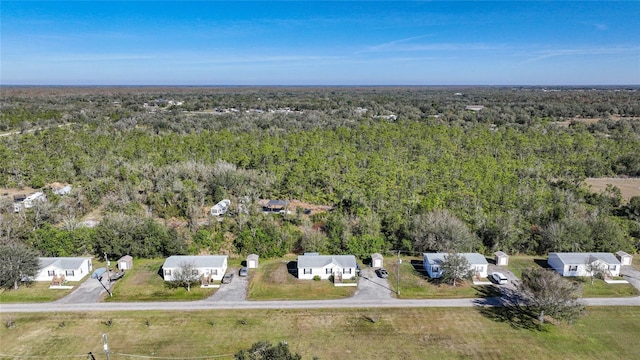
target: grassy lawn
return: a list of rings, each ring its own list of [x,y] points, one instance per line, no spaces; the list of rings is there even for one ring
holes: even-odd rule
[[[0,303],[23,303],[48,302],[57,300],[71,293],[74,289],[49,289],[49,282],[34,282],[29,286],[23,285],[17,290],[0,290]],[[79,282],[69,282],[65,285],[70,285],[76,287],[81,283]]]
[[[265,340],[273,343],[287,341],[292,351],[309,360],[316,356],[322,359],[401,359],[406,360],[431,358],[454,359],[596,359],[606,358],[627,359],[637,358],[637,344],[640,339],[640,307],[588,308],[588,314],[573,325],[546,325],[542,331],[518,329],[506,323],[491,320],[472,308],[351,309],[297,310],[244,310],[177,312],[151,312],[67,313],[43,314],[39,313],[1,314],[0,336],[3,354],[49,358],[81,357],[91,351],[100,359],[104,358],[101,334],[107,334],[112,358],[116,359],[147,356],[182,358],[193,357],[233,359],[233,354],[255,342]],[[9,319],[15,327],[5,327]]]
[[[447,284],[439,284],[429,279],[422,265],[422,258],[412,257],[402,257],[403,262],[400,266],[400,294],[399,298],[412,299],[432,299],[455,298],[471,298],[483,296],[487,292],[492,293],[493,286],[474,286],[472,282],[468,281],[461,282],[454,287]],[[385,258],[385,266],[389,273],[389,283],[394,290],[397,291],[397,258]]]
[[[121,302],[140,301],[178,301],[201,300],[213,294],[216,289],[203,289],[198,286],[192,287],[189,293],[184,288],[172,289],[167,287],[159,271],[165,259],[134,259],[133,268],[126,273],[124,277],[114,283],[112,290],[113,297],[106,296],[104,301],[117,301]]]
[[[592,286],[590,277],[579,277],[571,279],[582,284],[582,297],[588,298],[609,297],[616,297],[635,296],[639,294],[638,290],[632,284],[608,284],[604,281],[600,279],[595,279]]]
[[[328,299],[338,299],[352,296],[356,292],[357,287],[335,287],[332,282],[325,280],[318,281],[310,280],[300,280],[290,273],[295,267],[296,257],[282,259],[261,260],[259,268],[251,270],[252,274],[249,280],[249,285],[247,298],[251,300],[305,300]]]
[[[67,282],[63,285],[73,286],[73,289],[49,289],[50,282],[34,282],[28,286],[23,285],[17,290],[12,290],[6,291],[0,290],[0,303],[23,303],[46,302],[54,301],[60,299],[69,294],[85,281],[91,280],[89,275],[77,282]],[[101,267],[104,267],[104,262],[94,258],[92,262],[94,270]]]
[[[533,267],[540,267],[547,268],[547,257],[537,256],[515,255],[509,257],[509,263],[507,267],[516,277],[520,278],[523,270]]]

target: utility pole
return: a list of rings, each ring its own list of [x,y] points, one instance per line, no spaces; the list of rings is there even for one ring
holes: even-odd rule
[[[104,254],[106,263],[107,277],[109,281],[109,289],[111,286],[111,282],[109,266],[110,263],[108,259],[107,253],[105,252]]]
[[[400,294],[400,290],[399,286],[400,280],[400,265],[402,262],[401,258],[400,257],[400,250],[398,250],[397,270],[397,296],[401,295]]]
[[[105,353],[106,357],[107,360],[110,360],[110,352],[106,333],[103,333],[102,337],[103,343],[103,349]]]

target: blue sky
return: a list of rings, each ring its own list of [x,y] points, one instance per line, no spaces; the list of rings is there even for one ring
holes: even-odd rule
[[[197,1],[193,2],[147,1],[67,2],[53,1],[43,2],[2,0],[0,7],[0,84],[43,85],[597,85],[640,85],[640,1],[527,1],[523,2],[505,1],[423,1],[367,2],[363,1],[301,2]]]

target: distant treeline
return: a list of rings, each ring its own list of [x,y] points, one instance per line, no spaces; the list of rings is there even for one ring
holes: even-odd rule
[[[292,251],[314,251],[363,255],[395,249],[420,252],[424,250],[545,253],[549,251],[637,251],[640,247],[640,198],[625,205],[615,187],[597,195],[587,192],[582,184],[585,177],[612,176],[640,176],[640,89],[562,89],[558,92],[533,88],[207,88],[77,89],[52,95],[44,89],[4,89],[0,130],[23,132],[0,138],[0,187],[43,186],[56,181],[75,185],[69,196],[49,195],[49,202],[15,215],[9,200],[4,200],[0,231],[1,242],[24,241],[47,255],[109,252],[118,255],[154,256],[203,252],[279,256]],[[302,212],[284,216],[264,215],[258,210],[257,199],[295,199],[334,206],[332,211],[309,217]],[[208,218],[204,210],[224,197],[232,200],[232,211],[220,222]],[[104,220],[96,229],[79,228],[82,217],[98,208]],[[482,111],[464,109],[468,105],[484,105]],[[555,122],[573,120],[567,128]]]

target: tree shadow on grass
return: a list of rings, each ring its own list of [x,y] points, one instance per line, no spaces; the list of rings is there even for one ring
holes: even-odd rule
[[[494,321],[508,323],[512,328],[530,330],[543,331],[545,327],[541,327],[537,320],[537,315],[526,306],[524,304],[524,300],[512,289],[501,287],[501,296],[496,297],[494,287],[492,286],[478,289],[480,298],[474,301],[475,306],[482,315]]]

